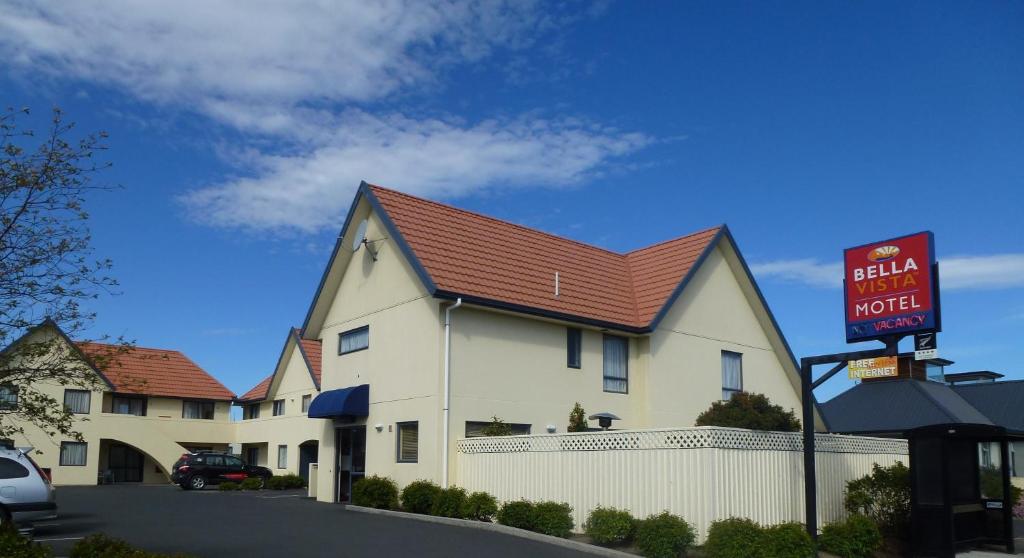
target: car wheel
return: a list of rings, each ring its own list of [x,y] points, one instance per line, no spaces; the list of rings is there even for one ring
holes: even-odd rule
[[[205,488],[207,484],[206,479],[201,475],[195,475],[190,478],[188,482],[189,488],[197,490],[201,490]]]

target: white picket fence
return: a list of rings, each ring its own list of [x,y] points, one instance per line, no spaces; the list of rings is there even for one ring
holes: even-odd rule
[[[702,542],[712,521],[732,517],[747,517],[765,525],[804,520],[802,437],[800,433],[767,432],[715,427],[598,432],[459,439],[455,483],[471,491],[486,491],[502,501],[522,499],[562,501],[572,505],[577,532],[590,511],[599,505],[628,509],[639,518],[667,510],[685,518],[698,530],[698,540]],[[821,434],[816,436],[819,526],[845,517],[843,502],[846,482],[868,474],[875,463],[885,466],[901,461],[908,465],[906,442],[902,440]]]

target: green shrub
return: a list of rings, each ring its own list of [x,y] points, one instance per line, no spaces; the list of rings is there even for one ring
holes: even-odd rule
[[[481,521],[491,521],[496,514],[498,510],[496,499],[488,493],[482,492],[473,492],[466,498],[460,513],[463,518]]]
[[[569,504],[550,501],[536,503],[534,507],[533,530],[540,533],[563,538],[569,538],[574,525],[572,517],[572,508]]]
[[[765,558],[814,558],[816,554],[815,543],[802,523],[783,523],[765,529],[763,533],[763,544],[761,556]]]
[[[124,541],[101,534],[95,534],[84,538],[75,543],[70,552],[70,558],[172,558],[168,555],[149,552],[133,547]],[[178,558],[184,558],[183,555],[174,555]],[[47,554],[41,556],[51,556]],[[5,554],[1,556],[9,556]]]
[[[819,538],[819,544],[821,549],[843,558],[866,558],[881,547],[883,541],[881,533],[873,520],[863,515],[852,515],[845,521],[833,523],[825,526]]]
[[[723,520],[716,521],[711,524],[704,547],[705,553],[711,558],[747,558],[758,555],[763,543],[764,532],[760,526],[749,519],[731,518]]]
[[[636,527],[636,519],[627,511],[614,508],[605,508],[600,506],[592,510],[583,526],[584,531],[596,544],[606,546],[622,545],[632,540]]]
[[[496,416],[492,416],[492,421],[482,429],[481,434],[484,436],[492,437],[497,436],[507,436],[512,435],[513,431],[511,425],[500,418]]]
[[[567,429],[568,432],[585,432],[589,429],[584,409],[579,402],[576,402],[569,416],[569,423]]]
[[[235,491],[240,490],[240,486],[237,482],[228,481],[222,483],[218,485],[218,490],[223,491]]]
[[[497,520],[500,524],[526,530],[534,530],[534,517],[535,505],[531,502],[524,500],[505,503],[497,513]]]
[[[462,510],[467,498],[467,492],[461,487],[451,486],[440,491],[435,499],[431,508],[430,514],[434,516],[457,518],[462,518]]]
[[[442,489],[436,484],[432,482],[424,480],[419,480],[411,483],[402,489],[401,494],[401,505],[403,510],[408,512],[422,514],[430,514],[434,503]]]
[[[354,505],[380,509],[398,509],[398,491],[397,484],[389,478],[376,475],[364,478],[356,483],[352,489],[352,501]]]
[[[870,474],[847,483],[844,506],[849,513],[868,516],[886,534],[904,540],[909,533],[910,509],[910,478],[909,469],[899,461],[889,467],[882,467],[875,463]]]
[[[637,546],[643,555],[650,558],[675,558],[683,555],[695,540],[695,531],[686,521],[666,511],[658,515],[648,517],[637,524],[635,538]]]
[[[241,482],[240,487],[243,490],[259,490],[263,487],[264,483],[263,479],[256,477],[250,477],[245,479]],[[271,477],[265,482],[269,486],[271,481],[276,477]]]
[[[7,558],[48,558],[52,557],[52,552],[49,547],[33,542],[19,533],[12,523],[8,522],[0,526],[0,556]]]
[[[271,490],[284,490],[287,484],[287,480],[282,476],[273,476],[266,480],[264,488]]]
[[[729,401],[715,401],[712,406],[697,417],[696,426],[718,426],[770,431],[780,431],[795,432],[800,430],[800,422],[796,417],[793,410],[786,411],[781,406],[775,405],[764,395],[739,392],[733,394]]]
[[[277,490],[290,489],[301,489],[306,487],[307,485],[306,479],[298,475],[292,474],[287,474],[273,477],[271,478],[275,480],[273,489]]]

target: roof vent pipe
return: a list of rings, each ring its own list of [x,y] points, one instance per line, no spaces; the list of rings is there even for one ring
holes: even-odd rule
[[[554,277],[554,294],[556,298],[560,296],[560,291],[559,272],[556,271]]]
[[[462,305],[462,298],[458,297],[456,302],[445,310],[444,333],[444,352],[443,397],[443,437],[442,460],[443,478],[442,487],[447,489],[449,482],[449,424],[451,353],[451,312]]]

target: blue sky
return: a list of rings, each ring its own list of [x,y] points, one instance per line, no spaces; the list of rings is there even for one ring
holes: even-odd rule
[[[577,3],[355,2],[326,9],[297,2],[285,8],[253,8],[245,2],[182,2],[170,7],[0,0],[0,89],[4,105],[33,107],[32,123],[41,124],[51,106],[61,106],[80,129],[110,132],[106,181],[121,188],[89,199],[96,252],[114,259],[122,294],[99,300],[94,334],[126,335],[144,346],[179,348],[239,394],[271,372],[289,327],[301,323],[359,180],[379,183],[616,250],[628,250],[720,223],[728,223],[797,356],[845,350],[838,265],[842,248],[925,229],[934,231],[943,273],[941,355],[957,362],[955,370],[991,369],[1024,379],[1019,355],[1024,313],[1024,4],[1005,2]],[[834,379],[818,393],[825,399],[850,384]]]

